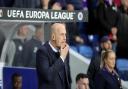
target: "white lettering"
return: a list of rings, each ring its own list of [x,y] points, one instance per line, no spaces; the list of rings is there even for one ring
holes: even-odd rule
[[[49,19],[50,17],[49,18],[49,13],[44,11],[26,11],[26,18],[31,18],[36,19],[34,18],[39,19]]]
[[[22,10],[8,10],[7,13],[8,18],[9,17],[18,18],[24,18],[24,15]]]
[[[71,12],[51,12],[51,19],[55,19],[56,21],[56,19],[65,20],[73,20],[74,19],[73,16],[75,13]]]

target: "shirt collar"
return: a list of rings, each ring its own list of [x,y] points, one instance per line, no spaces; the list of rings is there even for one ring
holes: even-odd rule
[[[50,48],[51,47],[54,52],[58,52],[58,50],[54,47],[53,46],[49,41]]]

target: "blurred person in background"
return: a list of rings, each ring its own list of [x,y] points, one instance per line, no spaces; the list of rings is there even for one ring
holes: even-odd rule
[[[17,73],[14,73],[12,76],[12,89],[22,89],[22,81],[23,79],[21,75]]]
[[[121,0],[121,4],[122,2],[120,9],[119,8],[120,12],[120,16],[119,27],[118,25],[119,29],[117,33],[117,37],[118,37],[117,41],[118,41],[117,48],[117,52],[116,55],[117,53],[117,58],[123,58],[128,59],[128,45],[127,47],[128,43],[128,36],[127,38],[128,34],[127,31],[128,33],[128,24],[127,26],[128,22],[128,0]]]
[[[90,47],[90,51],[89,49],[89,46],[85,46],[87,43],[87,37],[82,35],[82,37],[79,31],[78,23],[76,22],[68,22],[67,24],[66,22],[66,26],[67,30],[66,28],[68,35],[68,41],[71,48],[78,52],[82,55],[88,57],[90,57],[92,51]],[[75,9],[74,10],[74,5],[70,2],[68,2],[67,6],[67,10],[70,11],[74,11]],[[88,51],[87,49],[88,47]]]
[[[119,19],[119,14],[117,13],[118,9],[114,4],[113,0],[99,0],[98,6],[97,9],[97,18],[99,22],[98,26],[99,24],[99,29],[98,33],[101,39],[102,35],[103,36],[111,34],[113,35],[114,39],[117,39],[117,34],[116,34],[118,31],[118,25],[117,27]]]
[[[121,12],[127,14],[128,16],[128,0],[121,0],[121,4],[120,9]]]
[[[18,26],[18,30],[16,34],[16,37],[11,40],[8,47],[7,52],[7,56],[5,62],[7,66],[21,66],[22,59],[22,55],[23,47],[24,43],[26,42],[29,29],[28,25],[26,24],[21,24]]]
[[[77,25],[77,23],[75,22],[68,22],[67,24],[66,22],[67,31],[69,38],[68,36],[69,39],[68,40],[70,45],[83,44],[84,44],[84,41],[82,37],[80,37],[79,32]],[[68,2],[67,6],[67,10],[70,11],[74,11],[75,9],[74,10],[74,5],[70,2]]]
[[[108,35],[112,43],[112,47],[113,51],[117,52],[116,51],[118,42],[117,39],[118,41],[117,34],[117,30],[112,30],[112,32]],[[118,29],[119,29],[119,28],[118,27]]]
[[[48,9],[49,1],[51,0],[40,0],[40,6],[36,8],[44,9],[47,10]]]
[[[114,0],[99,0],[98,6],[97,8],[97,12],[98,28],[98,34],[101,40],[102,37],[108,35],[106,36],[110,36],[112,43],[113,48],[116,52],[117,45],[117,41],[118,39],[117,34],[119,30],[119,27],[118,27],[120,19],[120,15],[118,11],[119,11],[117,6],[115,5]]]
[[[74,9],[77,10],[82,10],[83,8],[82,4],[83,0],[66,0],[68,4],[68,2],[69,2],[73,4],[74,5]]]
[[[114,70],[116,61],[116,56],[115,52],[111,50],[106,50],[108,51],[104,51],[101,55],[101,61],[100,66],[101,70],[96,74],[94,81],[95,89],[122,89],[121,81],[119,76],[115,69]]]
[[[67,24],[66,22],[67,31],[69,38],[68,36],[69,40],[68,38],[69,44],[70,45],[75,45],[77,43],[83,43],[83,39],[79,36],[78,28],[76,22],[68,22]],[[70,11],[74,11],[75,9],[74,10],[74,5],[72,3],[68,2],[67,6],[67,10]]]
[[[22,66],[27,67],[31,67],[35,68],[36,66],[36,53],[38,49],[38,48],[42,46],[44,40],[43,39],[43,27],[39,25],[38,25],[36,26],[35,27],[35,35],[31,38],[33,39],[28,40],[24,45],[23,47],[24,47],[22,54]]]
[[[49,5],[49,9],[56,10],[61,10],[66,8],[66,1],[64,0],[50,0],[49,3],[48,7]]]
[[[95,55],[93,55],[92,59],[91,57],[91,61],[89,65],[87,73],[89,78],[90,84],[89,82],[90,89],[95,89],[94,85],[94,81],[95,75],[99,72],[100,68],[101,59],[101,55],[103,51],[111,50],[112,49],[112,45],[110,40],[108,36],[104,36],[104,38],[103,36],[100,42],[100,51]]]
[[[74,11],[75,9],[73,4],[71,3],[67,3],[67,10],[70,11]]]
[[[89,82],[88,75],[87,75],[83,73],[79,73],[76,77],[76,89],[90,89],[89,86]]]

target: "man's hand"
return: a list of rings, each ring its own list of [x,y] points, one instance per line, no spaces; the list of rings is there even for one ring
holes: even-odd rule
[[[61,45],[60,52],[60,56],[61,56],[64,61],[68,53],[69,49],[69,45],[66,43],[65,43]]]

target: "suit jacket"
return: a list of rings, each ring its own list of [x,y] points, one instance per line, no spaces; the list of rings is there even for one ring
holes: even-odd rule
[[[60,57],[57,58],[56,54],[55,53],[52,49],[48,43],[47,41],[37,52],[36,61],[36,65],[38,78],[39,84],[39,89],[70,89],[71,80],[70,73],[69,60],[69,56],[66,57],[65,61],[64,63]]]
[[[97,72],[97,76],[96,74],[94,85],[95,83],[95,89],[122,89],[121,84],[121,82],[119,76],[116,75],[118,74],[114,74],[113,72],[113,74],[107,71],[107,69],[103,68],[103,70],[102,68],[98,74]]]

